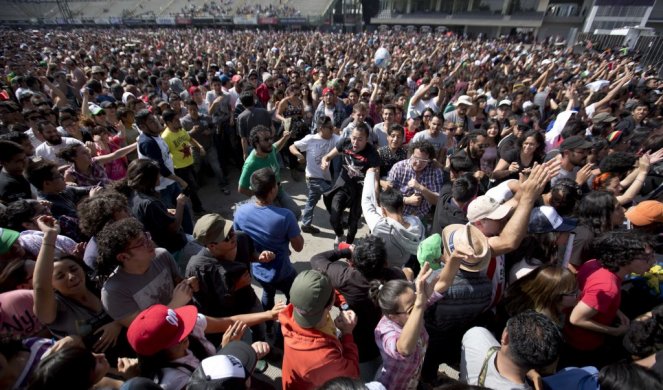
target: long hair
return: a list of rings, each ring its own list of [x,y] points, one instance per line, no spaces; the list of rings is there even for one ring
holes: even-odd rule
[[[613,194],[605,191],[594,191],[585,195],[580,201],[577,208],[577,215],[579,220],[579,224],[587,226],[593,233],[596,238],[603,233],[612,229],[612,214],[617,206],[617,200]]]
[[[559,324],[561,323],[561,313],[559,312],[558,305],[563,295],[573,292],[577,290],[577,283],[574,275],[568,269],[552,264],[547,264],[536,269],[517,281],[508,288],[505,299],[505,306],[508,314],[512,316],[530,309],[550,315],[552,320]]]

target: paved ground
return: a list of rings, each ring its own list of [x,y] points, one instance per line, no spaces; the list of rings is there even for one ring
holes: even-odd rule
[[[299,272],[310,268],[309,259],[315,254],[323,251],[332,249],[335,236],[329,222],[329,216],[321,200],[314,213],[313,225],[321,229],[321,233],[314,236],[303,232],[305,243],[302,252],[292,254],[291,259],[295,268]],[[247,200],[245,196],[237,192],[236,185],[230,186],[231,191],[230,195],[224,195],[217,187],[214,179],[210,177],[205,185],[200,189],[199,194],[205,209],[211,212],[216,212],[227,218],[232,218],[235,203]],[[302,208],[306,198],[306,185],[303,180],[299,182],[292,179],[289,170],[281,169],[282,184],[285,189]],[[267,359],[270,363],[269,369],[263,375],[257,376],[263,380],[273,384],[274,388],[281,389],[281,379],[280,360],[283,352],[276,349],[271,357]],[[362,219],[356,238],[360,238],[368,234],[368,230]],[[229,173],[231,183],[237,183],[240,170],[236,169]],[[446,373],[451,377],[457,378],[457,373],[445,366],[441,366],[442,371]],[[254,281],[253,286],[260,298],[262,293],[260,285]],[[284,295],[277,294],[277,299],[285,299]]]

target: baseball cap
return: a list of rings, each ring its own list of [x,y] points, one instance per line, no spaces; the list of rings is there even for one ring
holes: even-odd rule
[[[333,288],[330,280],[327,275],[315,270],[307,270],[298,274],[293,283],[290,290],[290,302],[294,305],[293,315],[296,322],[303,328],[312,328],[321,321],[326,307],[330,305],[333,294]]]
[[[100,66],[94,65],[96,66],[92,66],[91,70],[91,74],[100,73],[105,73],[105,70]]]
[[[221,83],[226,83],[232,80],[228,77],[228,76],[224,74],[225,75],[221,75],[220,79]]]
[[[504,106],[508,106],[511,107],[512,103],[510,100],[506,99],[499,101],[498,107]]]
[[[99,105],[92,103],[90,103],[88,104],[90,113],[94,116],[105,114],[105,112],[102,107],[99,106]]]
[[[420,242],[417,251],[417,259],[421,266],[428,262],[432,270],[436,270],[441,268],[439,262],[439,260],[442,254],[442,239],[439,233],[435,233],[424,240]]]
[[[444,228],[442,232],[443,242],[445,254],[449,255],[459,246],[469,247],[473,249],[475,254],[474,256],[465,260],[461,260],[460,268],[465,271],[472,272],[479,272],[486,268],[491,258],[490,246],[486,237],[478,228],[470,224],[453,224]]]
[[[231,78],[231,82],[234,84],[239,83],[237,82],[241,81],[242,77],[239,75],[235,75]]]
[[[592,118],[592,123],[596,124],[599,123],[609,123],[617,120],[617,118],[613,116],[606,112],[602,112],[595,114]]]
[[[612,147],[617,146],[622,140],[624,132],[620,130],[616,130],[612,132],[611,132],[606,138],[609,143],[609,146]]]
[[[188,337],[195,327],[198,311],[196,307],[192,305],[184,306],[176,309],[172,309],[164,305],[158,304],[150,307],[141,312],[132,322],[127,331],[127,340],[136,353],[143,356],[151,356],[161,351],[171,347],[181,342]]]
[[[577,226],[577,221],[572,219],[561,217],[553,207],[549,206],[541,206],[533,208],[529,218],[528,229],[529,233],[534,233],[565,232],[572,231]]]
[[[198,219],[193,230],[193,236],[197,241],[205,246],[213,242],[219,242],[225,239],[233,227],[232,221],[226,221],[221,215],[214,213],[207,214]]]
[[[332,88],[328,87],[325,87],[322,92],[322,96],[325,96],[329,94],[334,94],[334,90]]]
[[[473,200],[469,205],[467,211],[467,217],[470,222],[475,222],[482,219],[500,220],[506,217],[512,209],[509,205],[501,204],[496,200],[486,195],[482,195]]]
[[[567,138],[561,143],[560,147],[560,151],[564,151],[574,149],[589,149],[592,147],[592,143],[588,141],[583,137],[576,135]]]
[[[200,366],[196,369],[192,375],[187,388],[190,390],[203,390],[221,389],[225,390],[246,388],[246,380],[252,373],[255,368],[257,357],[256,353],[251,346],[241,341],[231,341],[216,354],[201,361]]]
[[[19,237],[19,232],[9,229],[4,228],[0,228],[0,254],[4,254],[10,251],[13,245]]]
[[[455,103],[454,106],[464,105],[471,106],[473,105],[472,99],[467,95],[463,95],[459,97]]]
[[[646,200],[631,208],[626,212],[626,216],[633,225],[638,226],[646,226],[656,222],[663,223],[663,203],[653,200]]]

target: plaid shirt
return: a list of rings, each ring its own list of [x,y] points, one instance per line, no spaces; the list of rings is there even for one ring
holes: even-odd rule
[[[388,180],[392,183],[393,188],[400,190],[405,198],[414,194],[419,194],[421,193],[408,186],[410,179],[415,178],[422,185],[432,192],[439,193],[441,189],[443,181],[443,175],[441,170],[431,163],[426,166],[422,172],[417,175],[411,165],[410,158],[396,163],[391,169],[388,176]],[[409,214],[421,217],[426,216],[432,207],[424,197],[418,206],[404,205],[404,215]]]
[[[402,332],[402,327],[385,316],[383,316],[376,327],[375,332],[375,337],[376,343],[380,351],[383,362],[381,367],[377,375],[376,380],[382,384],[389,390],[395,390],[416,389],[419,379],[422,365],[426,352],[429,337],[425,327],[421,328],[415,351],[410,356],[404,356],[399,353],[396,346],[399,338]],[[445,296],[435,291],[427,301],[427,308]]]

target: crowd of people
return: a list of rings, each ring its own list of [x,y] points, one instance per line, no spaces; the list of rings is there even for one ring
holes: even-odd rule
[[[281,366],[283,389],[663,389],[663,314],[660,289],[663,211],[663,84],[654,71],[623,51],[572,50],[555,45],[387,31],[357,34],[163,29],[73,30],[4,31],[0,67],[0,379],[1,388],[246,389],[274,388],[258,376],[270,363]],[[320,230],[312,216],[325,210],[333,235],[299,273],[291,261]],[[197,193],[205,179],[220,198],[238,191],[247,200],[212,213]],[[288,192],[283,176],[307,183],[306,202],[302,208]],[[460,372],[458,382],[439,370],[442,363]],[[388,49],[389,57],[373,58],[380,47]],[[370,233],[357,238],[362,219]],[[252,284],[262,287],[260,299]]]

